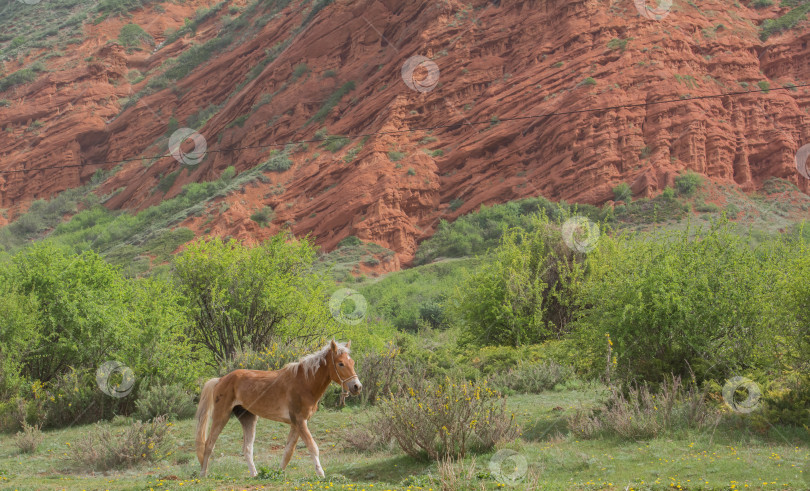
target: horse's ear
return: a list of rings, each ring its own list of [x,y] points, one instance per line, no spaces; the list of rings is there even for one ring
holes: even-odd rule
[[[335,340],[333,339],[331,342],[331,348],[333,352],[337,352],[338,348],[338,346]]]
[[[351,340],[348,340],[346,344],[346,348],[350,348],[351,342]]]

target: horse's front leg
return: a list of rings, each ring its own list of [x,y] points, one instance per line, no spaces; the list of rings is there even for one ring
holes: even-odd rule
[[[298,424],[298,432],[306,445],[312,457],[316,472],[319,477],[324,477],[325,475],[319,460],[319,450],[308,428],[306,419]]]
[[[297,443],[299,436],[296,426],[291,424],[290,426],[290,430],[284,452],[281,463],[281,470],[284,470],[288,464],[294,452],[296,443]]]

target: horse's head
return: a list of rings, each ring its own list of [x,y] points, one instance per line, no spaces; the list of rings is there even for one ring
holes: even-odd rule
[[[362,385],[354,369],[355,362],[349,355],[349,349],[351,341],[346,342],[345,349],[340,349],[339,345],[332,339],[331,346],[331,360],[334,364],[334,371],[330,371],[331,380],[340,385],[344,391],[348,391],[353,395],[357,395],[362,390]]]

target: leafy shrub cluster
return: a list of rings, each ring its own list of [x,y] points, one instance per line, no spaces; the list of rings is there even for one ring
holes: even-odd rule
[[[503,392],[512,391],[519,393],[538,393],[555,388],[557,386],[574,379],[575,375],[572,367],[559,364],[551,361],[536,363],[519,363],[517,367],[504,371],[497,372],[490,377],[489,382],[491,386],[499,389]]]
[[[677,376],[662,383],[658,392],[652,392],[648,386],[632,386],[625,392],[618,390],[612,391],[606,402],[596,410],[579,412],[568,420],[569,429],[580,438],[595,438],[601,436],[609,436],[627,439],[647,439],[688,429],[702,429],[719,423],[719,414],[707,404],[706,394],[698,389],[692,384],[685,386]]]
[[[504,230],[520,226],[529,233],[533,227],[531,215],[542,212],[553,222],[558,222],[575,213],[586,217],[595,222],[604,222],[608,213],[590,205],[569,205],[564,202],[554,203],[541,197],[536,197],[490,206],[482,205],[478,211],[461,216],[452,223],[442,220],[433,236],[420,244],[415,256],[415,265],[424,264],[443,257],[461,257],[482,254],[499,245]]]
[[[463,342],[487,345],[518,345],[536,343],[566,334],[576,313],[575,301],[579,297],[584,277],[584,255],[565,244],[559,226],[552,224],[545,215],[539,214],[531,218],[530,232],[518,227],[505,231],[499,247],[495,250],[491,261],[484,264],[459,287],[451,305],[453,317],[462,328]]]
[[[190,418],[196,413],[196,407],[193,394],[180,384],[171,384],[167,385],[153,385],[141,394],[135,405],[134,417],[142,421],[151,420],[161,416],[176,420]]]
[[[475,383],[446,379],[442,384],[428,381],[405,388],[399,395],[383,400],[379,404],[386,435],[391,434],[402,450],[411,457],[437,460],[450,457],[459,458],[470,452],[484,452],[491,449],[497,442],[514,440],[519,435],[519,428],[514,424],[513,417],[506,410],[504,399],[484,383]]]
[[[143,462],[153,462],[158,461],[166,455],[167,437],[172,423],[166,423],[166,417],[160,416],[148,422],[137,421],[122,430],[117,430],[109,424],[97,424],[83,437],[72,444],[69,456],[74,463],[83,468],[101,471],[130,467]]]
[[[127,48],[135,48],[140,47],[141,43],[145,42],[148,43],[153,43],[154,41],[152,37],[138,25],[133,23],[122,25],[118,38],[121,45]]]
[[[0,400],[9,401],[0,405],[0,418],[9,423],[8,414],[22,404],[29,421],[51,426],[94,421],[131,408],[134,396],[115,399],[104,394],[97,385],[96,370],[105,362],[114,360],[124,364],[137,374],[140,384],[132,389],[134,393],[144,384],[170,381],[193,387],[199,368],[184,335],[188,326],[181,298],[169,284],[155,279],[129,280],[95,253],[87,252],[77,255],[49,243],[41,243],[30,247],[14,256],[11,262],[0,264],[0,346],[2,369],[0,380]]]
[[[3,92],[14,86],[31,82],[35,80],[38,73],[44,71],[46,67],[40,62],[38,62],[29,67],[21,69],[8,75],[0,80],[0,92]]]
[[[771,329],[776,311],[791,316],[774,302],[774,283],[788,265],[774,249],[753,249],[746,238],[734,232],[729,223],[717,223],[709,229],[690,229],[674,232],[653,232],[640,239],[623,233],[615,237],[604,236],[589,257],[589,276],[578,303],[585,307],[579,313],[577,334],[589,340],[583,344],[603,347],[606,334],[610,335],[617,360],[616,373],[624,379],[638,378],[652,382],[661,381],[666,374],[689,375],[690,363],[699,380],[725,376],[717,371],[720,366],[730,370],[748,365],[758,342]]]
[[[266,161],[259,166],[260,169],[265,170],[280,172],[288,170],[292,166],[292,162],[289,158],[286,153],[278,152],[277,150],[273,150]]]
[[[213,355],[218,365],[234,358],[238,352],[248,349],[258,351],[270,346],[274,340],[293,338],[308,340],[320,338],[334,321],[323,299],[328,297],[329,283],[323,275],[309,274],[316,253],[312,244],[305,240],[291,240],[287,233],[280,233],[255,248],[245,247],[233,239],[225,241],[218,237],[191,243],[174,261],[175,276],[179,291],[190,302],[189,315],[191,322],[189,333],[192,340],[207,348]]]
[[[775,19],[765,19],[760,27],[760,40],[767,40],[770,36],[793,28],[796,24],[805,19],[808,12],[810,12],[810,2],[801,2],[799,5],[795,6],[785,14]]]

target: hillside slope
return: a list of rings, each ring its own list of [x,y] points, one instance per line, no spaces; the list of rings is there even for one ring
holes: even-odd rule
[[[327,251],[350,234],[396,251],[398,261],[411,261],[418,241],[430,236],[441,218],[452,219],[481,205],[530,196],[597,204],[613,199],[612,187],[627,181],[636,197],[654,196],[684,170],[694,170],[716,182],[755,192],[771,177],[783,178],[809,193],[808,180],[796,173],[796,149],[810,141],[807,111],[810,95],[806,87],[778,90],[810,81],[810,33],[804,20],[794,28],[765,37],[758,26],[765,19],[784,19],[792,6],[756,8],[734,1],[676,2],[663,20],[642,18],[631,1],[558,0],[542,1],[268,0],[253,2],[103,3],[94,9],[73,0],[33,4],[17,3],[3,11],[3,24],[15,28],[3,40],[4,78],[0,85],[0,206],[9,220],[35,200],[87,183],[96,171],[127,161],[97,189],[110,209],[143,209],[180,193],[184,183],[215,180],[229,165],[242,172],[270,159],[289,160],[256,184],[225,196],[226,206],[211,206],[209,217],[190,216],[181,224],[195,231],[259,241],[287,225],[297,234],[311,233]],[[167,154],[170,135],[183,126],[195,129],[206,139],[207,155],[196,165],[183,165]],[[425,91],[410,89],[401,70],[412,56],[430,57],[438,71],[414,70],[414,80],[429,85]],[[265,228],[249,217],[267,206],[274,209],[273,221]],[[45,14],[61,6],[67,12],[49,24]],[[739,95],[693,99],[716,94],[747,91]],[[562,111],[566,114],[535,118],[529,116]],[[327,135],[358,136],[348,140]]]

